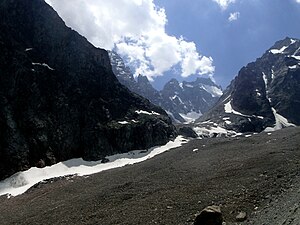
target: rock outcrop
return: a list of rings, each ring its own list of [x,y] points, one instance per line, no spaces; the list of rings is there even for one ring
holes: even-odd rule
[[[147,100],[131,92],[118,82],[112,71],[109,57],[107,51],[95,47],[76,32],[66,26],[53,9],[42,0],[2,0],[0,4],[0,47],[1,51],[0,58],[0,180],[18,171],[27,169],[32,166],[43,166],[76,157],[82,157],[87,160],[97,160],[111,154],[125,152],[134,149],[143,149],[163,144],[176,135],[171,120],[161,108],[153,105]]]

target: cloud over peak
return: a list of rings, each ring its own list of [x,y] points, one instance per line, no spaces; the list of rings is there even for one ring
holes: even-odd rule
[[[147,76],[150,80],[157,76],[161,76],[175,66],[181,67],[181,76],[186,77],[195,74],[211,74],[214,72],[213,61],[211,57],[202,56],[197,50],[195,43],[185,40],[181,37],[172,36],[166,33],[167,16],[165,10],[156,6],[152,0],[112,0],[106,1],[96,0],[44,0],[53,7],[64,20],[66,24],[79,32],[95,45],[107,49],[114,49],[123,56],[135,71],[135,75],[142,74]]]

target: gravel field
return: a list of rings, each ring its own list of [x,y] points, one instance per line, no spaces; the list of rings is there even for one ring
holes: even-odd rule
[[[113,225],[138,225],[153,224],[172,225],[177,224],[188,225],[193,224],[196,214],[205,207],[211,205],[220,205],[226,224],[287,225],[300,225],[300,128],[288,128],[271,134],[263,133],[249,137],[229,138],[217,138],[198,140],[193,140],[181,147],[174,149],[141,163],[106,171],[86,177],[74,177],[60,178],[50,181],[46,184],[39,184],[32,188],[25,194],[8,199],[4,196],[0,198],[0,224],[90,224]],[[244,222],[236,223],[236,217],[240,212],[247,212],[247,218]]]

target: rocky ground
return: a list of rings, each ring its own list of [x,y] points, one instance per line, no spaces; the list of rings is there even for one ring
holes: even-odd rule
[[[226,224],[265,224],[300,225],[300,128],[289,128],[271,134],[263,133],[249,137],[231,138],[216,138],[200,140],[192,140],[183,146],[160,155],[143,163],[107,171],[87,177],[69,177],[38,185],[31,189],[27,193],[20,196],[8,199],[4,197],[0,197],[0,224],[76,224],[128,225],[155,224],[169,225],[180,224],[193,224],[195,214],[208,205],[220,205]],[[241,212],[246,213],[247,217],[244,222],[236,222],[236,216]]]

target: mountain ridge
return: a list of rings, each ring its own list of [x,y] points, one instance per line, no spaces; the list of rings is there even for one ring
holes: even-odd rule
[[[179,123],[186,123],[192,122],[209,109],[217,100],[222,94],[222,90],[220,86],[216,85],[210,78],[202,78],[198,77],[195,81],[190,82],[184,81],[180,83],[174,78],[166,83],[161,91],[156,90],[145,76],[140,75],[135,79],[129,68],[125,64],[122,58],[114,51],[110,51],[109,54],[113,70],[120,82],[132,91],[150,100],[154,104],[160,106],[170,115],[174,122]]]
[[[221,127],[229,130],[233,130],[237,132],[260,132],[264,130],[271,130],[278,129],[289,126],[295,126],[300,124],[299,110],[300,92],[300,54],[299,50],[300,46],[300,39],[285,38],[285,39],[278,41],[259,58],[254,62],[249,63],[240,70],[238,74],[226,89],[216,105],[210,110],[203,117],[198,120],[198,125],[205,121],[210,121],[217,124]]]
[[[0,56],[0,167],[0,180],[18,171],[34,166],[42,167],[72,158],[82,157],[87,160],[99,160],[107,155],[124,152],[135,149],[146,149],[152,146],[164,144],[176,135],[175,129],[166,113],[159,107],[152,104],[147,100],[130,92],[120,83],[112,72],[109,57],[107,51],[95,47],[75,31],[65,26],[64,22],[52,8],[42,0],[5,0],[0,2],[0,13],[2,17],[0,24],[0,44],[2,52]]]

